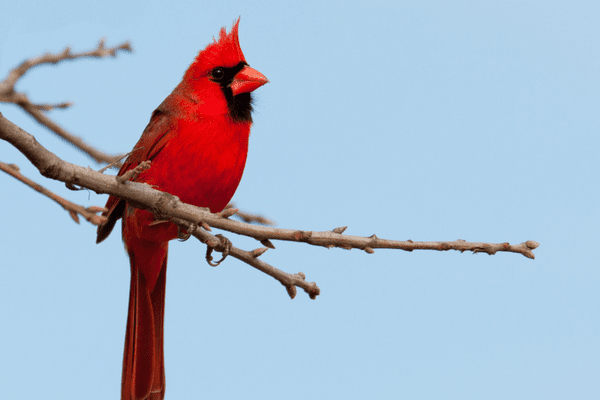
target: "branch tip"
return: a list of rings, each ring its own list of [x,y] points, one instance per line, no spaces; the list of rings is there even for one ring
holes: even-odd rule
[[[264,239],[260,240],[260,243],[267,247],[271,249],[275,249],[275,247],[269,239]]]
[[[68,213],[74,221],[78,224],[80,224],[80,221],[78,216],[77,213],[71,210],[68,210]]]
[[[286,289],[288,294],[292,300],[296,297],[297,291],[295,286],[293,285],[288,285],[290,286],[286,286]]]
[[[311,284],[310,282],[310,288],[309,290],[305,290],[307,293],[309,295],[310,299],[315,300],[318,295],[320,295],[320,290],[316,284],[317,283],[312,282]]]
[[[239,211],[239,209],[231,207],[232,208],[226,208],[221,212],[218,214],[223,218],[228,218],[238,213]]]
[[[130,180],[134,180],[138,175],[147,170],[151,168],[151,160],[147,160],[141,162],[134,168],[125,172],[122,176],[116,176],[116,181],[122,184]]]
[[[342,234],[347,228],[347,226],[343,226],[345,227],[339,227],[332,230],[332,232],[339,234]]]
[[[253,258],[257,258],[259,257],[267,251],[269,249],[266,247],[261,247],[263,248],[258,248],[253,250],[250,252]]]
[[[108,212],[108,209],[105,207],[94,206],[90,206],[85,209],[93,213],[98,213],[98,212],[102,213],[104,212]]]

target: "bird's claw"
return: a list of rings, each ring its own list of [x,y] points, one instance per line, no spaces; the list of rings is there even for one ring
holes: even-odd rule
[[[197,223],[191,223],[187,229],[187,233],[178,226],[178,240],[182,242],[184,242],[188,240],[195,231],[197,229],[198,225]]]
[[[207,245],[206,259],[209,265],[214,267],[218,266],[222,262],[223,262],[228,255],[232,247],[232,242],[227,238],[221,234],[214,235],[220,239],[220,245],[214,247],[215,250],[222,252],[223,256],[217,263],[213,262],[213,258],[211,254],[212,254],[213,247]]]

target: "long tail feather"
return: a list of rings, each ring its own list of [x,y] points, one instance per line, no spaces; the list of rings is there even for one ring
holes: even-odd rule
[[[157,246],[155,256],[151,258],[152,268],[147,265],[136,265],[141,260],[136,260],[135,251],[129,251],[131,267],[131,277],[129,307],[125,344],[123,367],[121,400],[163,400],[165,391],[165,382],[163,344],[163,333],[167,254],[166,249]],[[155,285],[152,289],[143,271],[149,270],[160,271]],[[144,252],[152,250],[145,247]]]

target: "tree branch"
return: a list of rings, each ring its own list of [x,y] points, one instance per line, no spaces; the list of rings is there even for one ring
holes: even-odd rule
[[[175,196],[156,190],[145,184],[127,181],[121,182],[113,176],[107,176],[95,171],[72,164],[62,160],[39,144],[34,137],[6,119],[0,113],[0,137],[12,144],[23,153],[44,176],[64,182],[68,185],[76,185],[90,189],[98,193],[109,193],[125,200],[135,207],[160,212],[161,218],[168,218],[186,230],[192,225],[208,226],[255,238],[269,248],[274,248],[270,240],[282,240],[308,243],[317,246],[350,249],[354,248],[363,250],[370,254],[377,248],[399,249],[409,251],[420,249],[444,251],[449,250],[484,252],[491,255],[499,251],[518,253],[534,260],[533,250],[539,246],[537,242],[530,240],[517,245],[506,243],[470,243],[463,240],[448,242],[420,242],[380,239],[375,235],[364,237],[344,235],[345,227],[322,232],[275,228],[248,224],[232,220],[226,217],[232,213],[227,212],[214,214],[197,207],[183,203]],[[282,271],[274,272],[275,268],[257,259],[265,251],[260,248],[250,252],[232,248],[230,254],[239,259],[279,280],[287,289],[291,297],[296,294],[290,290],[290,286],[302,287],[312,297],[318,295],[319,291],[315,283],[305,283],[303,274],[290,275]],[[218,251],[223,251],[224,244],[220,239],[201,230],[195,229],[193,234]]]
[[[67,131],[44,114],[36,105],[29,103],[21,103],[20,106],[37,121],[48,128],[60,137],[77,148],[90,156],[98,163],[113,163],[116,158],[117,159],[121,158],[121,156],[110,155],[105,153],[86,143],[82,138],[72,134]],[[113,164],[115,167],[120,168],[121,163],[119,162]]]
[[[181,224],[185,230],[195,221],[199,221],[203,218],[212,216],[216,218],[226,220],[221,214],[213,214],[196,207],[180,202],[178,198],[169,194],[155,190],[145,184],[127,181],[120,183],[115,176],[108,176],[88,168],[84,168],[64,161],[46,149],[31,135],[5,118],[0,112],[0,138],[9,142],[25,155],[40,172],[45,177],[65,182],[68,187],[81,186],[99,193],[108,193],[124,199],[134,206],[141,209],[160,210],[162,214],[162,205],[173,201],[175,205],[165,207],[165,211],[177,208],[178,212],[168,212],[163,215]],[[230,251],[231,255],[268,274],[281,282],[287,289],[289,295],[293,298],[296,292],[293,285],[303,288],[313,299],[321,292],[315,283],[307,283],[304,279],[304,274],[300,273],[293,275],[281,271],[258,259],[249,252],[232,247]],[[220,252],[222,245],[219,239],[212,235],[197,236]],[[201,235],[201,229],[193,235]],[[187,210],[182,213],[181,205]]]
[[[103,212],[106,208],[102,207],[92,206],[86,208],[71,202],[67,200],[21,174],[19,168],[14,164],[7,164],[0,161],[0,169],[19,180],[38,192],[53,200],[65,209],[76,223],[80,223],[78,215],[82,215],[86,220],[95,225],[100,225],[106,221],[106,217],[95,214]]]
[[[105,48],[105,40],[103,37],[99,42],[97,47],[91,51],[76,53],[71,53],[70,47],[66,47],[61,53],[51,54],[53,53],[46,53],[41,56],[23,61],[20,65],[12,69],[7,77],[0,84],[0,94],[9,94],[15,91],[14,88],[19,79],[23,77],[29,70],[37,66],[45,64],[56,64],[62,61],[68,60],[72,60],[80,58],[93,58],[116,57],[118,51],[133,52],[130,42],[125,42],[117,46],[110,48]]]
[[[259,259],[259,258],[268,248],[256,249],[252,251],[247,251],[231,246],[229,249],[229,254],[279,281],[285,287],[291,299],[294,299],[296,295],[296,287],[300,287],[308,294],[311,299],[315,299],[320,294],[320,290],[315,282],[307,282],[305,279],[305,274],[301,272],[294,274],[289,274],[274,267]],[[220,238],[201,229],[195,229],[192,235],[204,243],[218,251],[222,250],[221,248],[224,244]],[[171,221],[178,225],[180,228],[189,229],[190,224],[187,220],[176,218],[171,218]]]
[[[59,108],[63,109],[71,106],[72,102],[64,102],[56,104],[36,104],[31,102],[26,94],[15,90],[16,83],[31,69],[37,66],[47,64],[56,64],[63,61],[81,58],[91,58],[115,57],[119,51],[132,52],[131,44],[127,41],[115,47],[105,48],[105,39],[101,39],[96,48],[90,51],[77,53],[72,53],[69,47],[60,53],[54,54],[48,53],[33,59],[26,60],[12,70],[4,80],[0,82],[0,102],[16,104],[41,124],[80,150],[88,154],[98,163],[110,163],[117,157],[103,153],[87,143],[81,138],[70,133],[44,114],[44,112]],[[120,163],[116,163],[115,167],[120,167]]]
[[[252,223],[254,222],[263,225],[267,225],[271,226],[276,225],[274,221],[262,215],[249,213],[243,211],[237,210],[232,214],[239,218],[244,222],[248,223]],[[235,207],[235,203],[231,202],[226,207],[224,211],[236,208]]]

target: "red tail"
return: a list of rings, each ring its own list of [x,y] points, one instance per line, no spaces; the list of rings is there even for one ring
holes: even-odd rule
[[[165,380],[163,346],[163,331],[167,257],[168,242],[137,242],[135,246],[128,242],[128,250],[131,267],[131,278],[129,304],[123,367],[121,400],[163,400],[165,391]],[[146,271],[158,271],[158,276],[154,284],[152,277],[147,276]]]

